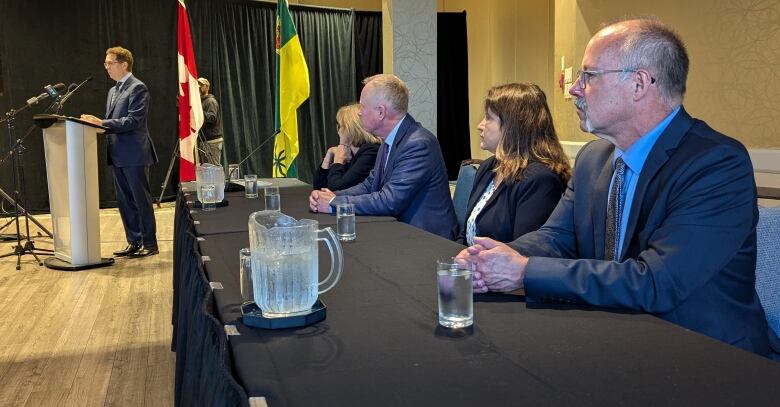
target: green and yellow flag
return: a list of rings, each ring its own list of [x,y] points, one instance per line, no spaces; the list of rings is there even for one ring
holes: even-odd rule
[[[275,120],[275,126],[277,133],[275,138],[274,151],[273,177],[297,177],[296,161],[299,151],[297,116],[297,109],[309,96],[310,90],[308,69],[294,24],[292,20],[286,0],[278,0],[277,6],[275,31],[276,65]]]

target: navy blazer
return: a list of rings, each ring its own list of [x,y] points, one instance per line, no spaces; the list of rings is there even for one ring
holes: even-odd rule
[[[368,143],[364,143],[359,148],[350,162],[343,164],[332,164],[329,169],[324,169],[319,167],[317,175],[313,185],[315,189],[327,188],[335,191],[348,188],[353,186],[364,180],[368,175],[374,166],[379,148],[380,144]]]
[[[108,164],[119,167],[140,166],[147,166],[157,162],[158,158],[147,127],[147,115],[149,107],[150,97],[147,87],[143,82],[131,75],[122,86],[115,98],[116,86],[109,89],[106,108],[106,118],[102,121],[102,125],[108,128],[106,135],[108,153],[107,158]],[[110,103],[114,98],[114,104]]]
[[[742,144],[713,130],[702,121],[691,118],[682,108],[655,144],[640,174],[629,216],[625,240],[618,261],[604,261],[605,222],[608,192],[612,171],[613,145],[603,140],[594,141],[583,147],[576,161],[573,177],[564,195],[548,221],[539,231],[526,234],[509,245],[529,257],[524,281],[527,300],[581,303],[642,311],[738,347],[764,355],[769,354],[768,327],[755,288],[757,203],[752,165],[746,150]]]
[[[522,180],[515,182],[503,182],[499,185],[476,218],[477,236],[489,237],[500,242],[509,242],[526,233],[539,229],[548,218],[560,199],[566,187],[565,181],[542,163],[531,161],[526,169]],[[494,171],[499,161],[494,157],[490,157],[481,164],[475,176],[474,186],[469,197],[466,214],[466,221],[491,181],[496,177]],[[462,224],[457,242],[466,245],[466,225]]]
[[[377,160],[373,169],[369,175],[363,182],[344,190],[334,191],[337,196],[330,202],[332,208],[341,203],[354,203],[357,215],[392,216],[404,222],[451,240],[456,238],[458,226],[450,193],[446,169],[439,144],[435,136],[407,114],[400,125],[387,161],[382,183],[376,175],[381,160]]]

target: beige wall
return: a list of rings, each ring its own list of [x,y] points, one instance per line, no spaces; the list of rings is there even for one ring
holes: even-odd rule
[[[479,137],[476,129],[484,114],[483,101],[488,89],[492,86],[512,82],[532,82],[538,84],[548,95],[553,91],[554,81],[551,72],[553,68],[553,3],[549,0],[439,0],[439,10],[449,12],[466,11],[467,19],[469,65],[469,114],[472,156],[476,158],[486,158],[489,154],[479,148]]]
[[[592,136],[580,132],[571,101],[565,100],[557,86],[561,56],[574,72],[579,68],[585,45],[602,22],[630,14],[657,16],[680,32],[687,45],[691,63],[685,107],[691,114],[706,121],[714,128],[740,140],[749,148],[780,148],[780,106],[778,102],[780,54],[780,1],[774,0],[656,0],[652,2],[631,0],[437,0],[439,11],[466,11],[468,32],[470,125],[472,137],[472,156],[483,158],[486,154],[479,149],[476,128],[482,116],[482,102],[488,88],[493,85],[514,81],[537,82],[548,95],[561,139],[576,141],[591,140]],[[380,11],[382,0],[301,0],[302,3]]]
[[[689,113],[704,120],[715,129],[740,140],[749,148],[780,148],[780,105],[776,96],[780,86],[777,76],[777,67],[780,62],[780,25],[778,21],[780,1],[699,0],[695,1],[657,0],[650,2],[634,0],[555,0],[556,9],[566,10],[556,14],[556,56],[560,52],[578,57],[573,65],[576,71],[588,40],[602,22],[629,15],[655,15],[678,31],[685,42],[689,52],[690,64],[687,93],[684,104]],[[585,140],[587,138],[561,117],[572,111],[571,103],[564,103],[556,98],[555,109],[564,139]],[[558,41],[559,34],[574,41]]]

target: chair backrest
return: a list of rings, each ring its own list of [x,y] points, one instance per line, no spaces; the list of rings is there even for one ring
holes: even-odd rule
[[[759,219],[757,227],[757,254],[756,277],[756,289],[770,327],[780,336],[780,206],[769,208],[759,208]]]
[[[467,209],[468,201],[474,182],[475,175],[478,167],[478,164],[469,163],[461,166],[459,172],[453,196],[453,203],[459,225],[462,227],[465,222],[465,213]]]

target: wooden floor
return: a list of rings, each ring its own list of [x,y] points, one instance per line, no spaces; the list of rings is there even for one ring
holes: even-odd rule
[[[160,254],[142,259],[118,258],[114,266],[77,272],[54,271],[37,264],[31,255],[22,256],[21,270],[15,270],[16,255],[0,259],[0,406],[169,406],[173,404],[175,354],[170,351],[171,333],[173,204],[156,210]],[[112,252],[126,245],[122,225],[117,210],[101,210],[101,236],[103,257],[112,257]],[[35,237],[35,247],[52,248],[51,238]],[[10,253],[15,243],[0,242],[0,254]],[[48,214],[34,217],[48,228],[51,223]],[[12,225],[1,230],[0,234],[14,233],[16,228]],[[34,237],[41,229],[30,222],[31,233]],[[8,220],[2,218],[0,227]]]

